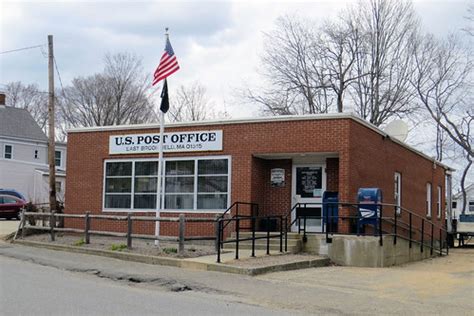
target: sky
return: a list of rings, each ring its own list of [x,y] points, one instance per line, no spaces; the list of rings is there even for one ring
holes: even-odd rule
[[[284,15],[298,15],[320,22],[335,16],[352,1],[189,1],[98,1],[82,0],[44,1],[0,0],[0,52],[47,43],[47,34],[53,34],[55,56],[63,84],[67,86],[74,77],[87,76],[102,71],[105,53],[131,52],[143,58],[143,67],[150,77],[157,65],[164,47],[164,28],[169,26],[171,43],[182,68],[169,79],[169,87],[171,91],[181,85],[187,85],[197,81],[206,87],[208,96],[218,110],[225,110],[233,117],[245,117],[257,115],[260,109],[256,106],[242,102],[237,92],[245,87],[257,87],[261,81],[261,71],[260,58],[262,54],[264,33],[272,30],[278,17]],[[46,47],[5,54],[0,54],[0,85],[13,81],[38,84],[42,89],[47,89],[47,62]],[[463,17],[471,0],[427,0],[413,2],[425,30],[441,36],[464,27],[466,23]]]

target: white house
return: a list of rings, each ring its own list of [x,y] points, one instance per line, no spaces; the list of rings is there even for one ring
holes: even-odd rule
[[[48,138],[35,121],[27,110],[5,106],[5,95],[0,93],[0,188],[17,190],[25,196],[27,200],[37,204],[44,203],[48,203],[49,199],[48,142]],[[56,179],[57,197],[59,201],[64,201],[66,169],[66,143],[56,143],[56,150],[55,154],[56,162]]]
[[[474,215],[474,183],[473,183],[466,187],[466,197],[467,201],[465,214],[468,215]],[[453,196],[453,202],[452,207],[453,213],[453,217],[458,219],[460,214],[462,213],[463,201],[463,199],[462,192],[459,192]]]

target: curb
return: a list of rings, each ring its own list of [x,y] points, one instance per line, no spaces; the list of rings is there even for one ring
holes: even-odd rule
[[[58,245],[41,242],[21,240],[15,240],[11,242],[21,245],[60,251],[65,251],[107,257],[127,261],[137,262],[149,264],[191,269],[209,271],[229,273],[244,275],[254,276],[272,272],[286,271],[306,268],[327,266],[330,262],[329,258],[312,259],[300,261],[254,268],[248,268],[216,263],[207,263],[191,260],[193,259],[179,259],[128,253],[90,248],[85,248],[74,246],[62,245]]]

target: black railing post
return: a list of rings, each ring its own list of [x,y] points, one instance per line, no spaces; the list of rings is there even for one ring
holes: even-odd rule
[[[409,216],[409,248],[412,248],[412,214],[410,211]]]
[[[449,246],[448,235],[446,232],[445,244],[446,242],[446,254],[449,255]]]
[[[394,238],[393,242],[395,246],[397,242],[397,209],[395,206],[394,211]]]
[[[266,253],[267,255],[270,254],[270,217],[267,217],[267,236],[266,240],[267,238]]]
[[[288,240],[288,216],[286,216],[285,219],[285,228],[286,226],[285,233],[285,252],[287,252]]]
[[[383,219],[382,207],[379,203],[378,206],[380,207],[379,224],[379,240],[380,246],[383,246],[383,242],[382,227],[382,217]]]
[[[307,218],[305,214],[303,218],[304,225],[303,232],[304,232],[303,237],[304,242],[306,239],[306,220]]]
[[[432,257],[433,253],[434,239],[434,225],[435,224],[431,223],[431,241],[430,254]]]
[[[326,204],[326,212],[325,216],[326,228],[325,226],[326,243],[330,242],[329,241],[329,230],[328,228],[330,224],[329,223],[329,206],[330,205]],[[324,203],[323,205],[323,210],[324,208]]]
[[[422,219],[421,235],[421,240],[420,251],[423,252],[424,235],[424,219]]]
[[[252,250],[251,257],[255,257],[255,242],[256,224],[256,217],[252,217]]]
[[[240,224],[240,220],[238,216],[236,219],[236,250],[235,259],[239,259],[239,236]]]
[[[440,227],[439,234],[440,232],[439,237],[439,248],[440,256],[442,256],[442,230]]]
[[[221,237],[222,223],[221,219],[218,219],[218,233],[216,237],[218,238],[217,242],[219,246],[217,248],[217,263],[220,263],[221,261],[220,257],[221,253],[221,243],[223,244],[221,240]]]
[[[280,252],[283,252],[283,218],[284,217],[280,216],[280,244]]]

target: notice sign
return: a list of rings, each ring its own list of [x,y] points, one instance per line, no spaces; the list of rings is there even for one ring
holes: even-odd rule
[[[222,150],[222,144],[223,134],[221,130],[214,131],[201,131],[164,133],[163,152],[178,152],[201,151],[218,151]],[[117,135],[110,136],[109,141],[109,154],[128,154],[151,153],[159,153],[160,137],[159,133],[156,134],[152,133],[150,134],[139,134]]]
[[[272,186],[276,187],[280,187],[284,186],[285,182],[285,170],[281,168],[275,168],[271,169],[271,182]]]

